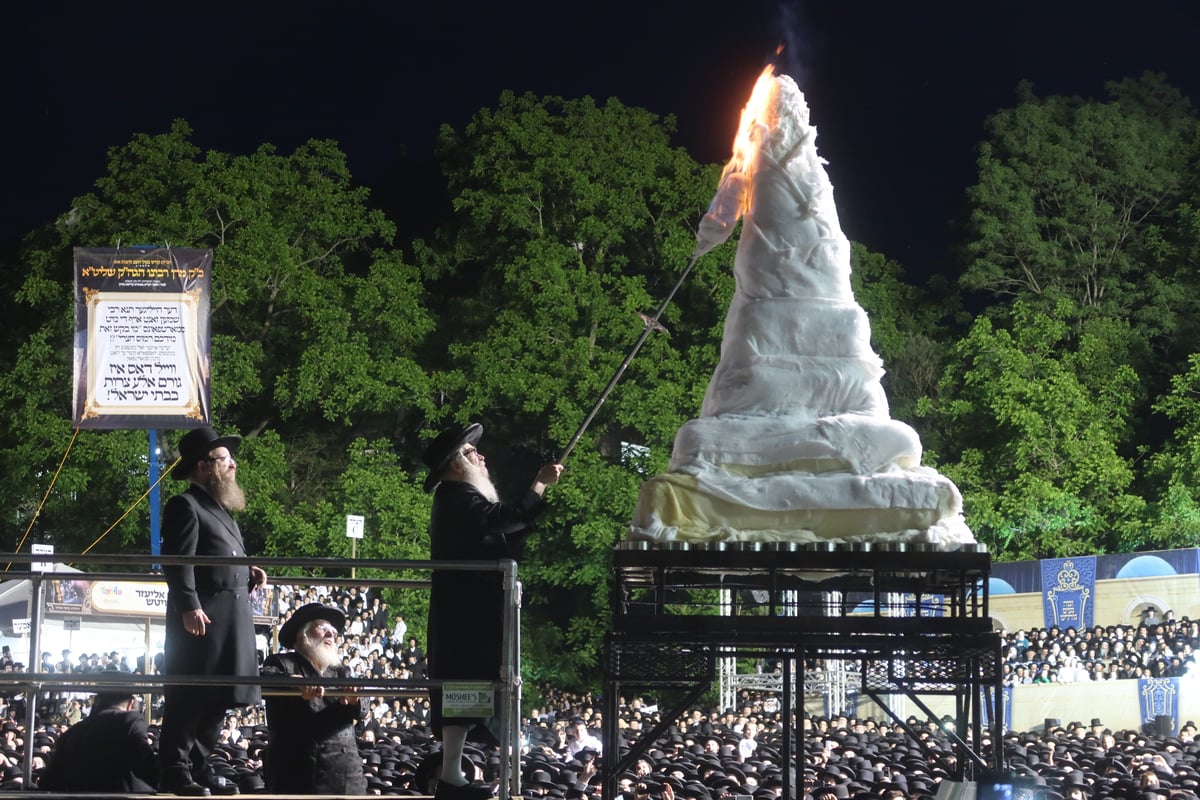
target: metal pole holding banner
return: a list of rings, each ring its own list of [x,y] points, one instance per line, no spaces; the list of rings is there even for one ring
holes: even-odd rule
[[[156,556],[161,555],[161,532],[159,481],[159,459],[156,429],[148,429],[149,453],[149,463],[148,476],[150,489],[149,500],[150,530],[150,554]]]

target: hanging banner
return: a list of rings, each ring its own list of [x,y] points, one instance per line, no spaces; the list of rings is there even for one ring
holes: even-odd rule
[[[1098,621],[1105,625],[1145,623],[1151,608],[1160,620],[1200,619],[1200,548],[1141,552],[1038,561],[993,563],[989,585],[989,610],[998,625],[1010,631],[1054,625],[1075,625],[1074,619],[1092,629]],[[1067,560],[1073,565],[1059,578]],[[1078,589],[1072,588],[1072,578],[1078,582]],[[1055,591],[1051,604],[1049,591]]]
[[[1057,626],[1061,628],[1091,628],[1093,624],[1093,613],[1096,577],[1096,558],[1092,556],[1083,556],[1067,559],[1049,559],[1041,561],[1042,585],[1045,627]]]
[[[86,429],[190,429],[209,422],[210,392],[210,333],[209,316],[212,250],[145,246],[122,248],[74,248],[75,308],[73,424]]]
[[[1142,724],[1155,726],[1155,732],[1165,736],[1176,736],[1179,730],[1179,714],[1180,682],[1179,678],[1138,678],[1137,687],[1142,713]],[[1169,725],[1169,731],[1161,728],[1164,724]]]

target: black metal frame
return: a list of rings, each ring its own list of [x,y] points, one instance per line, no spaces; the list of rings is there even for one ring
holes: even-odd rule
[[[1002,713],[1001,643],[988,615],[987,594],[990,557],[981,546],[968,546],[952,551],[920,546],[749,544],[676,545],[657,549],[626,542],[614,552],[614,624],[606,641],[604,669],[604,798],[616,798],[618,778],[714,684],[717,658],[762,658],[782,662],[782,709],[803,708],[803,698],[793,703],[791,685],[804,685],[804,663],[820,660],[850,664],[860,674],[861,690],[906,730],[909,725],[887,706],[888,696],[905,695],[933,721],[937,718],[920,696],[947,695],[955,697],[954,730],[947,730],[957,760],[946,769],[957,781],[1002,766],[1000,747],[992,748],[990,759],[980,754],[985,719],[995,743],[1000,741]],[[617,728],[619,697],[630,688],[684,691],[676,705],[661,708],[661,722],[622,751]],[[792,763],[794,716],[784,712],[780,752],[783,763]],[[783,796],[789,796],[790,770],[784,770]],[[932,763],[938,763],[940,752],[926,752]]]
[[[515,562],[507,559],[492,561],[445,561],[291,558],[272,557],[248,558],[130,554],[68,554],[41,555],[2,553],[0,559],[23,568],[5,573],[5,578],[31,580],[29,665],[37,670],[43,612],[43,583],[58,580],[108,580],[162,583],[161,565],[260,565],[276,583],[392,587],[427,591],[431,583],[427,574],[435,570],[500,573],[503,590],[503,637],[500,673],[491,684],[500,699],[500,800],[520,796],[520,591]],[[294,690],[305,682],[289,676],[129,676],[127,683],[140,693],[161,692],[166,685],[210,686],[215,685],[259,685],[266,693]],[[430,694],[455,681],[429,678],[415,680],[358,678],[322,680],[331,694],[371,695]],[[94,673],[57,674],[37,672],[0,673],[0,686],[32,696],[44,691],[90,691],[99,685]],[[24,787],[32,787],[32,759],[37,703],[27,703],[25,722],[27,732],[22,766]],[[125,567],[125,571],[59,572],[32,568],[32,564],[48,560],[69,564]],[[418,579],[370,578],[355,574],[355,569],[371,569],[386,574],[416,573],[425,576]],[[284,574],[297,568],[306,571],[304,575]],[[142,567],[151,571],[129,571]]]

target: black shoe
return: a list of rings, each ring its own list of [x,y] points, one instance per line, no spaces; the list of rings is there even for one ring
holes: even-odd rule
[[[163,793],[189,797],[208,797],[212,794],[208,788],[192,780],[190,776],[182,777],[178,776],[168,777],[164,775],[159,784],[159,793]]]
[[[438,781],[435,792],[435,800],[490,800],[494,797],[491,787],[482,783],[469,783],[462,786],[456,786]]]
[[[212,796],[223,796],[238,795],[240,792],[238,785],[222,776],[216,776],[206,785]]]

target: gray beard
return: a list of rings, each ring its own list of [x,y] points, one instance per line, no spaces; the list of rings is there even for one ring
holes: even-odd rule
[[[244,491],[236,482],[236,476],[226,473],[222,475],[215,472],[212,476],[205,487],[213,498],[228,511],[243,511],[246,506]]]
[[[498,492],[484,469],[467,460],[464,481],[472,486],[488,500],[493,503],[499,503]]]

